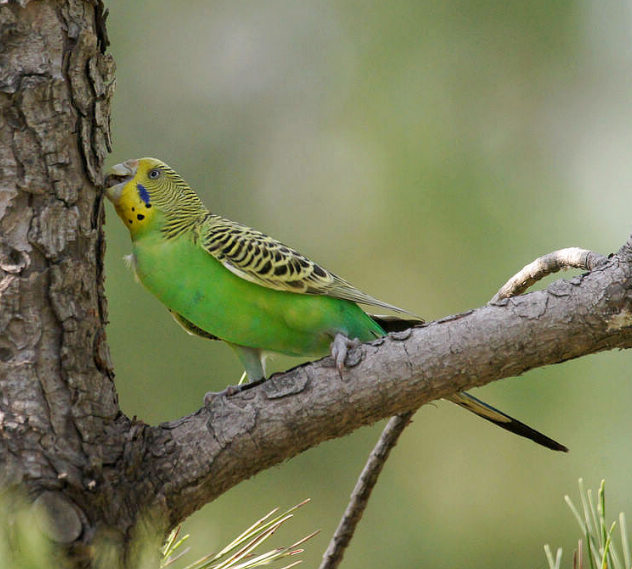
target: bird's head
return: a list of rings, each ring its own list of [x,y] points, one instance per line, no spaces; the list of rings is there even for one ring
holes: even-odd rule
[[[113,203],[117,213],[129,230],[132,238],[150,228],[154,228],[166,218],[183,217],[205,209],[198,197],[178,174],[166,164],[155,158],[129,159],[112,167],[105,181],[107,198]]]

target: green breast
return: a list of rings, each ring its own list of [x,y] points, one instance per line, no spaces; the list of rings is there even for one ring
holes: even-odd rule
[[[168,308],[179,313],[205,331],[231,343],[297,356],[319,356],[328,354],[330,342],[337,333],[367,341],[384,335],[384,331],[354,303],[326,296],[314,296],[277,291],[249,282],[234,274],[193,242],[187,234],[167,242],[156,231],[133,242],[137,274],[142,284]]]

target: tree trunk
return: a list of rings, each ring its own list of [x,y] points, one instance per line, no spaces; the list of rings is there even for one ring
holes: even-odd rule
[[[56,540],[69,544],[79,559],[99,523],[127,531],[131,518],[122,501],[103,507],[112,499],[111,482],[103,468],[122,459],[123,449],[122,437],[109,434],[127,423],[118,408],[111,363],[105,339],[106,303],[103,291],[103,225],[102,164],[110,146],[109,120],[115,63],[105,52],[107,45],[102,2],[25,0],[13,3],[0,2],[0,385],[0,456],[3,484],[22,484],[31,496],[55,510],[66,522],[57,526]]]
[[[128,547],[140,515],[152,511],[160,534],[239,482],[316,444],[446,395],[541,366],[607,349],[632,347],[632,249],[629,241],[606,265],[572,281],[558,281],[545,291],[503,301],[364,345],[350,353],[343,383],[328,359],[294,369],[235,397],[218,396],[192,416],[154,427],[132,421],[120,413],[104,329],[107,317],[103,286],[103,160],[110,147],[109,121],[114,65],[108,54],[102,1],[55,0],[0,2],[0,477],[3,486],[20,486],[56,520],[51,537],[66,548],[72,568],[91,567],[94,542],[104,538],[116,545],[121,566],[133,566]]]

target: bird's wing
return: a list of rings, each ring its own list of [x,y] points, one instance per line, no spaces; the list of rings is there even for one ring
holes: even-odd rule
[[[258,231],[216,215],[210,215],[200,227],[198,234],[199,243],[211,255],[236,275],[246,280],[275,290],[312,295],[324,295],[391,310],[417,316],[405,310],[381,301],[362,292],[343,279],[334,274],[282,243]]]
[[[212,340],[221,340],[218,337],[211,334],[200,328],[184,317],[180,314],[171,310],[169,311],[174,319],[188,334],[193,335]]]

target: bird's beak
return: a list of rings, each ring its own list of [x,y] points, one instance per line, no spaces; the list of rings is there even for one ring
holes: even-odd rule
[[[123,188],[136,174],[139,164],[138,160],[131,159],[122,163],[114,165],[110,170],[105,179],[106,197],[115,204],[119,202]]]

